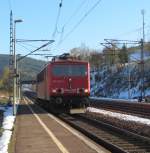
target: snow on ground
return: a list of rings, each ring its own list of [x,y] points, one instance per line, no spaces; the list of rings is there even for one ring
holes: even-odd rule
[[[111,102],[115,101],[118,102],[122,101],[120,102],[138,102],[138,100],[136,99],[116,99],[112,98],[100,97],[90,97],[91,100],[106,100]]]
[[[13,126],[13,123],[15,118],[12,113],[13,111],[13,107],[8,107],[4,113],[4,117],[3,126],[2,128],[5,130],[11,130]]]
[[[131,115],[124,114],[111,112],[112,111],[107,111],[102,109],[98,109],[90,107],[89,108],[88,106],[87,111],[92,112],[93,112],[105,115],[112,117],[119,118],[117,119],[123,120],[135,122],[148,125],[149,127],[150,125],[150,119],[146,119],[144,118]]]
[[[7,152],[8,148],[8,145],[11,137],[12,131],[8,130],[5,130],[3,133],[2,137],[0,139],[0,153],[7,153],[8,151]]]
[[[119,98],[126,99],[127,99],[128,96],[129,98],[128,94],[129,96],[129,92],[127,91],[122,91],[121,93],[120,91]]]
[[[12,134],[12,130],[15,118],[15,116],[13,116],[12,111],[13,113],[13,108],[11,107],[6,107],[4,114],[4,119],[2,127],[4,130],[1,137],[0,138],[0,153],[5,153],[9,152],[7,151],[9,142]]]
[[[130,56],[130,60],[132,60],[136,61],[141,60],[141,50],[137,50],[137,51],[132,53]],[[144,51],[144,58],[145,60],[149,58],[150,58],[150,54],[149,51],[145,50]]]

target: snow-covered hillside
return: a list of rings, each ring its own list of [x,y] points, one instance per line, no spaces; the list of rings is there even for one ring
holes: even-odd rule
[[[141,50],[137,50],[137,51],[130,54],[130,61],[137,61],[141,59]],[[150,57],[150,51],[146,51],[145,49],[144,54],[145,55],[143,55],[145,60],[149,59]]]
[[[91,96],[104,97],[114,98],[129,99],[133,99],[139,97],[141,94],[141,83],[142,85],[141,79],[140,66],[139,62],[140,52],[136,53],[134,53],[130,55],[130,59],[134,57],[134,62],[132,59],[129,64],[127,63],[124,65],[105,66],[104,67],[99,69],[100,70],[92,71],[91,74]],[[148,57],[150,56],[146,56],[145,61],[145,66],[144,64],[145,70],[144,68],[145,74],[145,79],[144,84],[145,88],[144,92],[145,96],[148,95],[150,95],[150,60],[148,60]],[[137,61],[135,61],[136,58]]]

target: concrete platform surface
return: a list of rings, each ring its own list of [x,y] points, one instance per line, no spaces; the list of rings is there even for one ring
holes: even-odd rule
[[[65,123],[59,123],[60,121],[56,119],[56,121],[54,116],[49,114],[38,106],[34,104],[28,103],[28,100],[25,100],[19,105],[15,125],[12,141],[13,141],[12,149],[12,153],[66,153],[103,153],[110,152],[108,151],[102,147],[95,144],[91,141],[78,132],[75,131],[71,128],[65,125]]]

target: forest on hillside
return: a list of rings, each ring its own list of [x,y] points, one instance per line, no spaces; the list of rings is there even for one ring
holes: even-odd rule
[[[45,62],[44,61],[31,58],[28,57],[22,60],[18,63],[18,67],[21,74],[21,80],[35,79],[36,74],[40,71],[41,71],[42,67],[45,67],[43,66],[47,63]],[[0,54],[0,76],[4,75],[3,74],[4,69],[8,68],[9,66],[9,55],[4,54]]]

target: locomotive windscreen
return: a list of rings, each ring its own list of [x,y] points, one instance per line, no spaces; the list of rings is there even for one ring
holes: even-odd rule
[[[52,69],[52,72],[54,76],[85,76],[87,73],[86,65],[54,65]]]

